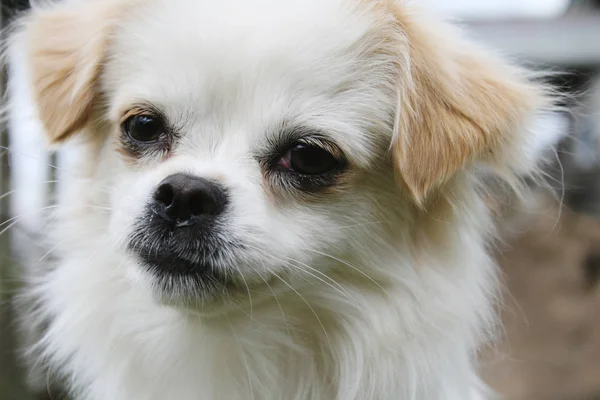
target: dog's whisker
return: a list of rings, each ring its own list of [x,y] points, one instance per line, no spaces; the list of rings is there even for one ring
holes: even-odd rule
[[[267,279],[265,278],[259,273],[254,268],[250,267],[253,271],[265,284],[271,293],[273,297],[277,304],[284,322],[285,328],[289,338],[291,339],[292,338],[290,329],[288,321],[281,303],[277,295],[270,284],[269,283]]]
[[[245,385],[238,380],[237,374],[235,374],[225,357],[222,357],[221,360],[222,361],[225,368],[229,373],[231,380],[236,387],[242,392],[245,392]]]
[[[301,294],[291,285],[284,279],[277,274],[272,271],[272,275],[276,277],[279,280],[300,298],[307,306],[314,315],[322,330],[330,349],[334,348],[333,347],[332,343],[325,327],[321,319],[312,305],[307,301],[305,297]]]
[[[22,188],[20,189],[12,189],[9,191],[0,195],[0,199],[2,199],[9,196],[14,194],[21,193],[27,190],[28,189]],[[35,182],[35,184],[41,184],[39,185],[50,184],[58,183],[61,181],[55,180],[47,180],[45,181]]]
[[[374,284],[380,289],[381,289],[384,294],[388,294],[385,288],[382,287],[377,281],[360,269],[346,261],[340,259],[332,255],[308,248],[303,248],[304,250],[318,254],[343,264],[348,267],[349,267],[365,277]]]
[[[226,317],[229,327],[235,342],[236,342],[239,350],[242,357],[243,363],[246,370],[251,399],[251,400],[255,399],[251,373],[245,352],[240,341],[236,334],[230,321],[228,316],[226,314]]]
[[[293,262],[289,262],[281,261],[284,265],[292,268],[292,271],[298,273],[300,277],[304,274],[309,276],[313,278],[327,286],[330,287],[344,297],[356,305],[356,301],[347,290],[338,282],[332,278],[325,274],[317,270],[314,271],[325,277],[333,283],[328,282],[314,274],[304,269],[303,266],[293,264]],[[304,277],[305,282],[307,277]],[[313,282],[311,283],[314,285],[316,284]]]
[[[348,225],[344,225],[335,227],[331,227],[321,228],[322,231],[333,231],[352,228],[363,227],[374,225],[382,225],[386,223],[385,221],[371,221],[373,222],[355,223],[357,224]]]
[[[227,297],[228,303],[230,305],[238,310],[246,316],[250,318],[252,320],[250,313],[245,310],[242,306],[238,304],[232,299],[231,295],[228,290],[225,289],[223,292],[226,297]]]
[[[74,242],[76,239],[69,238],[62,241],[56,244],[45,253],[38,261],[38,263],[41,262],[53,252],[55,251],[62,246]],[[92,232],[96,232],[100,230],[104,230],[106,228],[102,227],[98,227],[98,228],[87,231],[86,234],[88,234]]]
[[[113,211],[113,208],[108,206],[94,205],[85,205],[85,207],[95,209],[100,209],[109,211]]]
[[[36,157],[29,154],[18,151],[16,151],[6,146],[4,146],[0,145],[0,149],[4,149],[6,152],[18,155],[19,156],[28,158],[35,161],[41,161]],[[57,170],[61,170],[63,169],[59,167],[49,163],[44,162],[45,165],[50,168]]]
[[[0,194],[0,199],[2,199],[18,191],[15,189],[1,195]]]
[[[250,288],[245,278],[243,273],[239,268],[239,266],[236,266],[238,273],[239,276],[242,280],[245,286],[248,295],[250,319],[252,320],[253,318],[253,306],[251,292]]]
[[[316,269],[306,264],[292,258],[286,257],[289,261],[284,260],[260,249],[255,247],[249,246],[250,247],[264,255],[282,263],[295,269],[311,276],[319,281],[335,290],[349,300],[354,301],[352,297],[348,291],[340,284],[331,277]],[[328,282],[316,275],[310,272],[311,271],[322,276],[333,283]],[[308,269],[309,271],[300,268],[300,266]],[[294,262],[298,263],[299,265],[292,264]]]
[[[97,252],[99,250],[107,244],[111,239],[112,238],[111,235],[106,235],[106,237],[96,246],[95,246],[91,252],[87,257],[85,261],[85,262],[89,262],[92,258]]]
[[[16,219],[21,219],[46,210],[55,208],[59,207],[56,205],[48,205],[50,206],[46,206],[32,210],[13,216],[10,218],[0,223],[0,227],[15,220]]]
[[[304,267],[332,281],[335,286],[331,286],[331,284],[326,282],[322,282],[327,284],[331,287],[341,292],[344,288],[340,284],[327,275],[311,266],[298,260],[294,259],[290,257],[285,257],[288,261],[285,260],[270,253],[265,250],[251,245],[246,245],[250,248],[268,257],[285,264],[290,265],[294,267],[299,267],[296,265],[290,263],[295,262],[300,266]]]
[[[36,213],[47,210],[47,209],[56,208],[56,206],[45,206],[47,207],[40,208],[27,213],[23,213],[19,215],[13,217],[0,223],[0,227],[7,225],[4,229],[0,230],[0,236],[22,221],[27,217]]]

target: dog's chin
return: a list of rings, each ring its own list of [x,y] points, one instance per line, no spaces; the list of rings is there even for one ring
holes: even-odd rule
[[[236,312],[244,312],[272,297],[279,291],[278,281],[272,278],[257,278],[244,277],[237,273],[225,273],[230,269],[208,263],[194,262],[176,257],[164,256],[139,252],[136,257],[138,268],[144,276],[154,299],[163,305],[193,312],[206,317],[216,316]]]

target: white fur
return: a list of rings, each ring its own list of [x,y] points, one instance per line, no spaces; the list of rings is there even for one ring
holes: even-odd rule
[[[41,304],[40,319],[51,323],[37,345],[46,366],[66,378],[78,399],[101,400],[162,399],[285,400],[482,400],[485,391],[476,374],[476,350],[486,341],[495,321],[493,307],[496,284],[494,266],[486,250],[491,220],[469,172],[455,196],[453,213],[436,243],[421,243],[417,250],[410,233],[418,229],[384,155],[391,139],[396,90],[383,66],[385,52],[377,59],[362,59],[357,41],[368,36],[379,21],[343,0],[288,0],[222,1],[150,0],[133,9],[120,21],[111,41],[100,85],[105,95],[109,121],[118,120],[120,109],[133,101],[157,103],[185,133],[172,157],[160,163],[150,159],[141,168],[131,168],[115,150],[113,138],[92,153],[86,141],[70,143],[74,165],[61,193],[50,245],[60,261],[50,269],[37,272],[29,293]],[[243,240],[248,250],[231,252],[247,286],[232,294],[232,302],[217,301],[194,308],[169,305],[153,289],[152,281],[125,248],[126,238],[157,183],[170,174],[181,171],[219,180],[229,188],[232,204],[222,236]],[[315,203],[288,200],[275,204],[262,183],[261,170],[252,155],[265,149],[283,121],[326,131],[360,172],[361,183],[336,196],[336,201]],[[11,109],[29,105],[15,88]],[[528,153],[534,154],[547,139],[540,136]],[[14,122],[21,131],[27,125],[19,119]],[[16,72],[23,60],[14,58]]]

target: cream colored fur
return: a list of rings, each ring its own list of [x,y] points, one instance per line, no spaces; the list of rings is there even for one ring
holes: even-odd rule
[[[528,79],[528,74],[466,40],[455,28],[403,1],[369,0],[147,0],[66,0],[37,5],[19,21],[9,45],[22,56],[10,59],[20,83],[13,85],[9,111],[19,109],[19,100],[32,106],[49,143],[68,143],[72,162],[68,164],[47,244],[56,260],[51,266],[28,267],[30,284],[23,298],[36,305],[27,315],[30,325],[43,324],[44,332],[31,349],[31,364],[60,375],[78,399],[109,400],[153,399],[378,400],[471,400],[487,398],[477,375],[477,351],[493,336],[497,285],[495,268],[487,250],[494,231],[484,197],[488,175],[496,175],[517,187],[520,178],[533,172],[541,154],[558,139],[555,133],[534,128],[539,117],[551,105],[546,88]],[[222,298],[199,304],[175,291],[166,298],[156,292],[153,281],[127,249],[127,239],[156,185],[165,177],[179,171],[217,180],[227,187],[233,205],[223,228],[225,236],[242,244],[244,249],[225,247],[245,284]],[[265,151],[287,125],[309,127],[327,136],[346,155],[350,166],[338,185],[316,195],[286,191],[269,181],[255,157]],[[159,108],[179,126],[179,141],[167,156],[136,158],[123,149],[118,138],[122,116],[142,102]]]

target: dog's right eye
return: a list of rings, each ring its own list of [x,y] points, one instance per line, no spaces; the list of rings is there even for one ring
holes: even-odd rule
[[[133,115],[123,122],[122,128],[129,138],[137,142],[149,143],[158,141],[162,135],[166,133],[166,127],[162,119],[158,117],[150,115]]]

